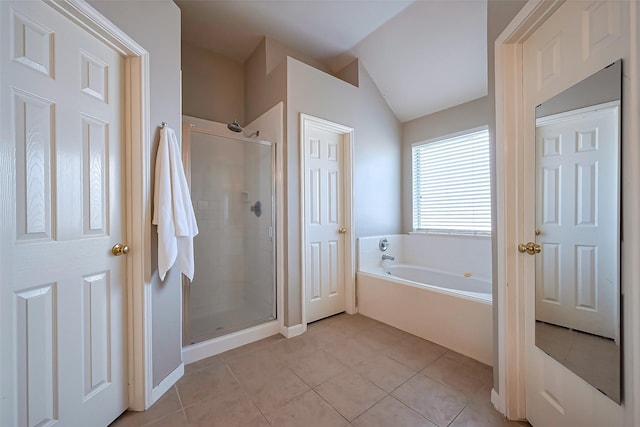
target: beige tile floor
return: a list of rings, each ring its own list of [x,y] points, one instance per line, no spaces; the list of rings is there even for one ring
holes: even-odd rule
[[[146,412],[126,412],[113,423],[113,427],[147,426],[160,427],[247,427],[260,426],[329,427],[352,426],[362,427],[529,426],[506,420],[491,406],[490,399],[492,368],[435,344],[360,315],[341,314],[309,325],[308,332],[290,340],[278,335],[186,366],[184,377]]]

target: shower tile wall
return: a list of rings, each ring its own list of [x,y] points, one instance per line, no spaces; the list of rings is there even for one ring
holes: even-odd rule
[[[190,340],[196,342],[206,338],[260,323],[274,318],[274,252],[270,229],[273,223],[272,206],[272,150],[270,145],[244,142],[206,134],[192,133],[191,172],[192,198],[200,232],[194,240],[195,262],[196,271],[189,298]],[[261,215],[257,216],[252,208],[259,200],[262,205]]]
[[[249,209],[245,209],[246,220],[245,251],[250,262],[247,266],[248,275],[247,280],[248,286],[246,298],[249,304],[261,313],[269,313],[273,311],[274,293],[272,272],[274,271],[273,246],[272,235],[275,236],[275,229],[270,234],[270,227],[274,224],[272,204],[272,154],[270,146],[257,146],[253,144],[245,144],[245,163],[252,166],[245,169],[245,181],[247,192],[248,204],[253,205],[259,200],[262,204],[262,213],[259,218]]]

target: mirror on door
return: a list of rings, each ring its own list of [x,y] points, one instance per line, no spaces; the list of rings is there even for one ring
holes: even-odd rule
[[[616,402],[621,403],[620,252],[620,167],[621,65],[620,60],[536,107],[536,243],[542,251],[536,255],[535,270],[536,301],[535,306],[535,345]]]

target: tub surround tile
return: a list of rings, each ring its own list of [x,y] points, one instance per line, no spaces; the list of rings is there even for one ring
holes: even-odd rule
[[[382,253],[396,257],[395,263],[405,263],[463,273],[472,272],[474,276],[491,277],[491,239],[483,236],[462,236],[416,233],[408,234],[377,236],[359,238],[357,247],[359,271],[370,271],[379,268],[381,264],[381,257]],[[385,252],[379,251],[378,242],[382,237],[386,237],[389,243],[389,249]]]
[[[422,375],[416,375],[392,393],[394,397],[426,418],[439,426],[448,426],[451,421],[461,412],[468,402],[468,398],[463,394],[445,385],[436,382]]]
[[[354,372],[347,372],[346,374],[335,377],[319,386],[314,390],[335,409],[351,422],[353,420],[387,395],[384,391]]]
[[[298,427],[303,426],[326,427],[339,427],[348,426],[349,422],[342,416],[315,392],[311,390],[293,399],[281,407],[270,417],[271,425],[281,427]]]
[[[397,235],[391,235],[368,237],[362,237],[358,239],[358,269],[362,271],[369,271],[380,267],[382,254],[393,256],[396,258],[396,262],[401,262],[404,258],[404,249],[405,245],[403,242],[410,236],[406,234]],[[383,252],[379,250],[379,242],[382,237],[387,239],[389,245],[387,251]]]
[[[391,396],[387,396],[352,422],[353,427],[387,427],[391,426],[404,427],[437,427],[437,426]]]

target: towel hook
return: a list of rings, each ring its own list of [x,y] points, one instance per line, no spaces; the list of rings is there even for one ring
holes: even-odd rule
[[[165,122],[161,122],[161,128],[165,128],[167,125],[167,123]]]

